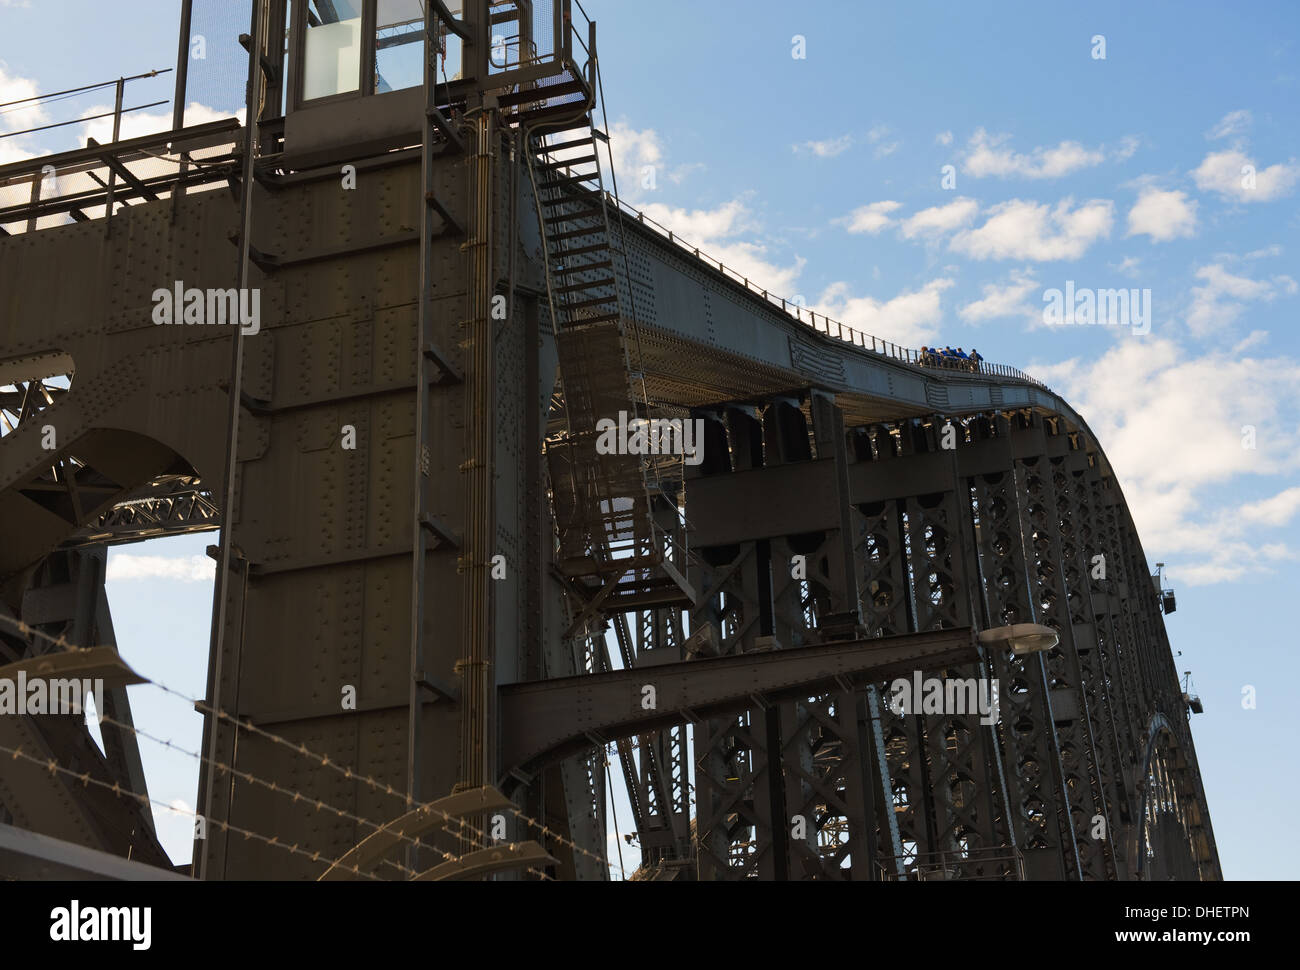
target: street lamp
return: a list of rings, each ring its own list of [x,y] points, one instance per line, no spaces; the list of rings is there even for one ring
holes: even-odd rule
[[[981,644],[992,646],[997,645],[1009,646],[1017,657],[1029,654],[1047,651],[1058,645],[1060,636],[1053,628],[1033,623],[1019,623],[981,631],[978,638]]]

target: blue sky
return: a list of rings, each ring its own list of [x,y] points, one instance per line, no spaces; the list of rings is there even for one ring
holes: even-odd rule
[[[598,22],[604,85],[623,195],[640,209],[751,278],[870,333],[911,346],[946,342],[1028,370],[1070,399],[1096,431],[1122,482],[1151,564],[1162,560],[1179,605],[1167,624],[1179,670],[1190,670],[1207,711],[1192,721],[1224,872],[1230,878],[1286,878],[1296,873],[1300,847],[1284,837],[1300,785],[1287,752],[1300,666],[1286,609],[1295,598],[1300,534],[1300,292],[1300,9],[1291,3],[1091,3],[1086,10],[1037,3],[663,2],[592,0],[584,5]],[[129,23],[101,3],[0,0],[0,101],[174,65],[177,3],[136,0]],[[110,592],[123,652],[145,673],[196,694],[202,690],[211,581],[186,582],[187,563],[213,536],[165,541],[112,552]],[[1044,294],[1066,288],[1150,291],[1148,325],[1046,326]],[[157,797],[194,802],[192,761],[157,764]],[[72,147],[85,132],[71,127],[36,139],[0,139],[0,158]],[[197,716],[158,708],[159,733],[197,742]],[[49,120],[66,120],[108,99],[92,97],[49,107]],[[132,88],[141,103],[170,96],[171,75]],[[145,554],[181,565],[128,565]],[[0,131],[25,127],[12,115],[0,114]],[[1256,707],[1242,707],[1246,686],[1256,688]]]

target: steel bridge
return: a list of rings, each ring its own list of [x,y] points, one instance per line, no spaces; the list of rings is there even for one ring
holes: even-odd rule
[[[198,804],[206,829],[187,872],[204,879],[439,878],[606,879],[609,770],[621,771],[643,860],[633,879],[1067,880],[1218,879],[1221,875],[1187,715],[1149,566],[1113,470],[1087,422],[1052,390],[1009,366],[946,369],[771,295],[619,201],[609,162],[594,24],[569,0],[408,4],[245,2],[252,125],[223,120],[115,142],[0,166],[0,668],[83,669],[86,647],[116,647],[103,579],[107,544],[220,529]],[[79,717],[0,715],[0,824],[149,865],[171,867],[155,835],[126,682],[107,690],[102,753]],[[1000,713],[892,701],[894,681],[997,684]],[[259,298],[254,325],[214,322],[226,294]],[[1002,630],[1025,623],[1048,629],[1051,649],[1023,653]],[[199,13],[185,3],[181,52]],[[175,292],[174,324],[158,316]]]

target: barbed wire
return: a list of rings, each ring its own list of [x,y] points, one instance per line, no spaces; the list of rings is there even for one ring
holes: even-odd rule
[[[423,809],[458,827],[457,835],[477,848],[492,848],[496,841],[485,832],[463,818],[455,816],[428,803],[413,804],[406,794],[368,775],[363,775],[307,748],[305,744],[296,743],[247,721],[242,721],[226,712],[152,679],[145,678],[145,683],[229,722],[335,771],[350,780],[367,784],[370,789],[402,800],[407,806]],[[295,801],[305,799],[338,815],[390,833],[421,848],[428,848],[440,854],[448,861],[457,861],[462,857],[449,854],[426,842],[401,834],[381,823],[355,815],[276,782],[263,779],[151,735],[138,728],[104,717],[118,727],[133,731],[142,736],[251,782],[293,796]],[[85,649],[69,642],[64,636],[54,636],[17,618],[0,616],[0,621],[4,621],[22,634],[37,637],[67,652],[79,652]],[[535,867],[527,867],[526,871],[539,876],[545,881],[555,881]],[[384,861],[408,874],[416,875],[411,869],[389,860]]]
[[[125,730],[179,753],[198,759],[201,764],[207,764],[251,784],[258,785],[268,790],[292,797],[294,803],[304,800],[314,805],[317,811],[327,810],[339,817],[377,830],[386,830],[418,849],[429,849],[439,854],[447,861],[458,861],[463,857],[446,852],[434,845],[387,828],[388,823],[381,823],[352,813],[307,794],[272,780],[263,779],[251,773],[182,747],[169,740],[157,737],[146,731],[97,712],[101,715],[100,721]],[[417,871],[390,860],[384,862],[411,876],[418,875]],[[478,848],[490,848],[470,840]]]
[[[626,881],[629,873],[620,865],[611,862],[605,857],[599,856],[556,832],[544,824],[529,816],[516,806],[511,805],[506,809],[528,824],[535,828],[544,836],[548,836],[555,841],[583,855],[594,859],[606,867],[618,869]]]
[[[15,749],[0,743],[0,753],[9,754],[13,760],[21,759],[48,770],[51,774],[60,773],[79,781],[86,787],[92,784],[112,792],[119,797],[135,799],[148,809],[150,805],[157,805],[172,813],[190,816],[197,820],[203,817],[197,813],[179,809],[153,798],[124,788],[116,781],[111,785],[102,780],[91,777],[89,771],[77,772],[60,764],[54,759],[40,757],[26,753],[21,745]],[[300,848],[300,843],[288,844],[279,840],[278,836],[269,837],[222,820],[203,820],[205,824],[213,824],[225,831],[241,835],[246,839],[252,838],[307,858],[314,862],[320,862],[322,858],[334,865],[339,864],[339,859],[331,859],[318,850],[312,853]],[[365,876],[376,881],[383,881],[373,874],[362,872],[358,866],[344,867],[355,874]]]

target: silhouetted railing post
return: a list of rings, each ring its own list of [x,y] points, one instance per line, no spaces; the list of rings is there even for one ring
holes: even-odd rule
[[[112,142],[117,143],[120,137],[121,120],[123,105],[125,79],[120,77],[115,84],[115,104],[113,118],[113,125]],[[106,191],[105,228],[106,235],[111,233],[111,222],[113,214],[116,176],[116,172],[110,167]]]

